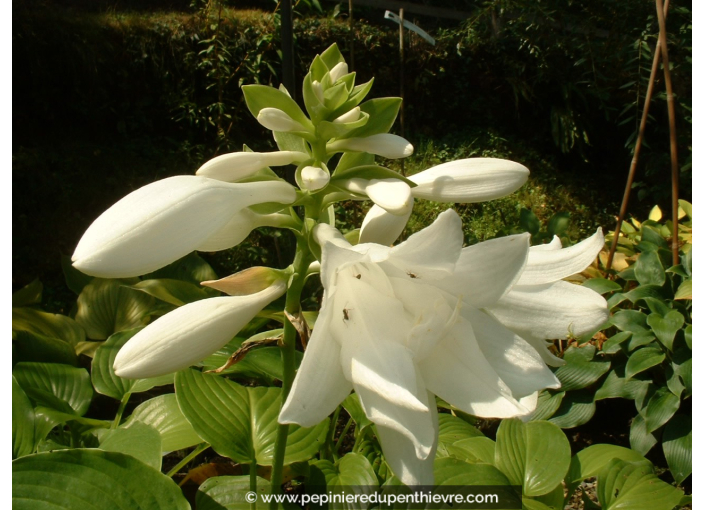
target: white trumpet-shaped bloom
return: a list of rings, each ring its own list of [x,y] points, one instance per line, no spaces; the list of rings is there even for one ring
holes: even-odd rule
[[[491,200],[505,196],[517,190],[528,180],[529,170],[521,164],[508,160],[493,158],[469,158],[441,164],[408,177],[418,186],[411,188],[412,197],[432,200],[438,202],[461,203],[473,203]],[[410,216],[410,210],[405,216],[386,213],[375,206],[369,212],[365,218],[360,233],[360,242],[371,242],[388,245],[393,243],[402,232]]]
[[[327,149],[329,153],[343,151],[354,151],[365,152],[381,156],[390,159],[396,159],[408,157],[413,154],[413,146],[405,139],[399,136],[387,133],[383,133],[361,138],[350,138],[337,140],[328,144]]]
[[[220,155],[206,162],[196,171],[196,175],[229,182],[235,182],[249,177],[264,168],[271,166],[282,166],[305,161],[311,157],[304,152],[290,151],[277,151],[268,153],[250,152],[237,152]]]
[[[270,202],[288,204],[296,200],[295,188],[281,180],[238,184],[229,183],[198,176],[177,176],[158,181],[136,190],[119,201],[95,220],[82,237],[72,257],[74,267],[89,275],[110,278],[130,277],[148,273],[166,265],[197,249],[206,249],[212,236],[220,237],[236,215],[249,206]]]
[[[493,311],[520,281],[530,255],[528,234],[500,238],[464,248],[460,218],[451,209],[441,214],[433,224],[394,248],[371,244],[352,246],[329,225],[318,225],[314,234],[323,248],[321,276],[325,291],[321,311],[290,393],[279,416],[279,422],[313,426],[327,416],[354,389],[368,418],[375,423],[387,463],[404,484],[433,484],[432,464],[437,443],[436,395],[460,409],[475,416],[504,418],[529,415],[536,407],[538,390],[559,387],[559,382],[533,346],[505,324]],[[599,312],[591,315],[592,326],[598,326],[607,313],[606,302],[593,291],[567,283],[570,303],[601,301]],[[553,330],[566,332],[574,317],[574,308],[565,309],[554,305],[548,326]],[[548,318],[521,314],[530,330]],[[542,306],[532,300],[531,305],[540,310]]]
[[[226,344],[268,304],[286,292],[286,280],[278,280],[263,290],[251,295],[215,297],[194,302],[184,305],[158,319],[132,337],[119,351],[114,362],[114,371],[118,376],[128,378],[144,378],[155,377],[186,368],[202,360]]]

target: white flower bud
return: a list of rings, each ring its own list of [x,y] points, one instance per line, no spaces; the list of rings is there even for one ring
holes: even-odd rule
[[[317,191],[327,186],[330,180],[329,172],[321,168],[314,166],[306,166],[301,171],[301,187],[310,191]]]
[[[332,83],[334,83],[344,76],[348,74],[348,66],[345,62],[341,62],[336,65],[330,71],[330,78]]]
[[[292,131],[306,131],[305,127],[298,122],[292,119],[288,114],[281,110],[276,108],[262,108],[257,117],[258,122],[266,128],[275,131],[289,132]]]
[[[337,140],[327,145],[328,152],[345,151],[343,150],[366,152],[391,159],[397,159],[409,156],[413,153],[413,147],[408,141],[401,137],[396,135],[384,133],[361,138],[353,138]]]
[[[338,124],[350,123],[359,120],[361,113],[360,107],[356,107],[346,113],[341,115],[332,121],[333,123]]]

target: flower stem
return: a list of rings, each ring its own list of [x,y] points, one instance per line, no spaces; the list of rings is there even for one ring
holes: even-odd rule
[[[353,419],[349,418],[339,438],[335,445],[333,453],[336,456],[350,428],[353,423]]]
[[[119,405],[115,418],[110,428],[113,429],[117,428],[119,425],[125,408],[131,395],[131,392],[127,392],[122,398]]]
[[[334,439],[334,435],[336,428],[336,426],[339,416],[341,410],[341,406],[338,406],[334,413],[329,426],[328,432],[324,446],[323,450],[321,452],[321,460],[326,459],[331,457],[333,452],[332,444]]]
[[[255,458],[250,464],[249,474],[250,476],[250,482],[249,491],[256,493],[257,491],[257,463]],[[250,503],[250,510],[256,510],[256,499]]]
[[[178,473],[181,468],[187,464],[197,456],[205,450],[211,446],[205,442],[200,444],[189,454],[168,472],[166,476],[172,477]]]

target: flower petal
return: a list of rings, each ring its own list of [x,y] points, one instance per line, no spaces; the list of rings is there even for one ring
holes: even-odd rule
[[[466,308],[462,311],[470,321],[478,343],[482,352],[492,367],[511,390],[513,398],[521,398],[545,388],[560,388],[560,382],[546,365],[537,351],[523,339],[491,317],[481,311]]]
[[[385,133],[359,138],[340,139],[328,144],[327,148],[328,152],[352,151],[367,152],[391,159],[403,158],[409,156],[413,153],[413,147],[408,141],[401,137],[396,135]]]
[[[280,166],[302,162],[309,158],[308,153],[292,151],[278,151],[269,153],[247,152],[237,152],[220,155],[206,162],[196,171],[196,175],[229,182],[235,182],[250,176],[262,169],[271,166]]]
[[[557,281],[582,271],[592,263],[604,246],[604,237],[600,228],[593,236],[573,246],[557,250],[536,250],[531,248],[526,266],[516,285],[524,285],[543,284]]]
[[[110,278],[130,277],[144,274],[164,266],[193,251],[227,224],[240,209],[259,203],[269,202],[292,203],[296,197],[295,189],[287,183],[273,181],[242,184],[232,184],[197,176],[177,176],[152,183],[129,194],[106,211],[89,227],[77,246],[72,258],[75,267],[89,275]]]
[[[290,132],[297,132],[306,131],[306,128],[301,124],[293,119],[285,112],[276,108],[267,107],[260,110],[257,116],[257,121],[264,127],[273,131]]]
[[[457,296],[462,296],[463,302],[477,308],[482,308],[493,304],[513,286],[518,279],[525,265],[529,250],[530,234],[519,234],[493,239],[467,247],[462,250],[453,275],[436,283],[437,286]]]
[[[559,250],[563,247],[560,239],[558,236],[554,235],[550,243],[532,246],[530,251],[544,251]]]
[[[330,338],[328,330],[330,321],[335,319],[332,309],[327,306],[328,301],[324,298],[323,304],[314,329],[292,387],[287,399],[282,408],[279,418],[279,423],[296,423],[304,427],[314,426],[334,411],[341,401],[345,399],[352,389],[352,385],[345,377],[340,368],[340,347],[339,343]]]
[[[372,179],[366,187],[365,192],[373,202],[386,210],[387,212],[401,216],[405,216],[409,214],[413,206],[413,199],[411,195],[411,187],[406,183],[397,179]]]
[[[609,318],[607,303],[602,296],[588,288],[558,280],[550,284],[525,286],[515,286],[494,305],[488,309],[503,325],[515,331],[525,331],[536,338],[553,339],[566,338],[571,335],[577,337],[597,328]]]
[[[470,158],[450,162],[438,165],[408,178],[419,185],[412,189],[413,196],[442,202],[469,203],[486,201],[502,197],[511,193],[519,188],[528,180],[529,170],[521,164],[507,160],[492,158]]]
[[[386,246],[393,244],[402,232],[405,227],[412,212],[412,203],[405,215],[397,215],[389,213],[378,205],[373,205],[368,212],[363,221],[360,232],[359,243],[374,243]]]
[[[198,301],[187,304],[161,317],[131,338],[117,354],[114,364],[115,373],[120,377],[131,378],[144,378],[155,377],[186,368],[210,355],[228,342],[265,306],[286,292],[286,282],[277,282],[266,290],[248,296],[218,297]]]

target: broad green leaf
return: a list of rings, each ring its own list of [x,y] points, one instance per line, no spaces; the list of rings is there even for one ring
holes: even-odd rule
[[[177,373],[175,381],[177,400],[182,411],[199,435],[213,446],[215,451],[238,462],[248,464],[254,461],[261,465],[272,465],[277,427],[277,420],[281,405],[281,389],[274,387],[244,387],[220,376],[205,374],[195,370],[186,370]],[[325,420],[315,427],[306,428],[290,425],[285,457],[286,464],[308,460],[319,450],[323,443],[329,422]]]
[[[640,285],[624,294],[633,304],[640,300],[651,299],[656,299],[661,300],[666,299],[664,295],[662,286],[650,284],[652,285]]]
[[[591,419],[595,412],[596,408],[594,401],[594,394],[585,390],[568,392],[563,400],[559,409],[548,421],[564,429],[574,428],[587,422]]]
[[[28,456],[13,461],[13,481],[12,494],[14,510],[84,510],[88,509],[113,510],[190,510],[190,506],[177,485],[169,478],[131,456],[120,453],[89,449],[76,449],[42,453]]]
[[[100,450],[118,452],[130,455],[158,471],[161,470],[162,450],[162,443],[160,434],[155,428],[138,421],[134,421],[129,427],[121,427],[114,429],[103,429],[99,432]]]
[[[526,507],[526,502],[529,501],[533,504],[538,502],[548,509],[560,510],[565,507],[565,499],[564,488],[562,484],[558,484],[553,491],[547,494],[539,496],[534,499],[523,498],[524,507]]]
[[[599,501],[605,510],[629,509],[670,510],[680,501],[683,493],[655,476],[651,465],[640,463],[632,463],[617,459],[613,459],[600,470],[597,477],[597,493]]]
[[[684,324],[684,317],[678,311],[672,310],[664,317],[663,317],[656,313],[652,313],[648,315],[647,322],[652,329],[657,338],[671,351],[673,350],[673,344],[675,336],[679,330]]]
[[[674,371],[677,366],[673,363],[665,365],[665,374],[667,387],[671,393],[681,399],[683,393],[686,389],[684,385],[680,376]]]
[[[38,404],[53,408],[63,412],[74,413],[80,416],[84,415],[88,409],[93,395],[93,391],[88,373],[85,369],[53,363],[19,363],[14,367],[13,374],[22,388],[29,398]]]
[[[67,287],[78,296],[85,286],[92,281],[94,277],[85,274],[73,267],[72,262],[70,257],[65,255],[61,257],[61,265]]]
[[[275,141],[280,151],[292,151],[305,153],[309,151],[308,147],[304,139],[299,136],[292,133],[284,132],[274,132]]]
[[[692,349],[692,326],[690,323],[685,330],[684,336],[685,340],[686,343],[689,348]]]
[[[656,437],[652,434],[647,432],[644,418],[639,413],[632,421],[630,430],[629,439],[630,445],[632,449],[643,455],[646,455],[658,441]]]
[[[493,465],[495,457],[495,442],[487,437],[478,436],[464,439],[457,441],[448,447],[448,451],[453,457],[461,459],[471,463],[480,462]]]
[[[286,113],[294,120],[312,131],[312,123],[292,98],[285,93],[272,87],[258,84],[242,85],[242,90],[248,108],[255,118],[263,108],[276,108]]]
[[[76,321],[84,328],[88,337],[94,339],[105,339],[114,333],[145,325],[154,304],[154,298],[141,292],[131,289],[128,285],[132,284],[135,280],[123,280],[95,278],[92,282],[85,286],[78,298],[77,305]]]
[[[355,422],[356,430],[361,430],[371,425],[372,423],[367,417],[362,408],[359,397],[356,393],[351,393],[341,404]]]
[[[596,476],[601,469],[613,459],[620,459],[625,461],[649,463],[649,461],[641,454],[631,449],[620,446],[608,444],[597,444],[588,447],[578,452],[572,459],[568,473],[565,479],[568,486],[575,485],[588,478]]]
[[[611,280],[603,278],[590,278],[583,282],[582,286],[590,289],[600,294],[603,294],[614,291],[621,290],[621,285]]]
[[[512,485],[508,478],[494,466],[486,464],[473,464],[465,462],[455,458],[445,457],[436,460],[434,464],[435,484],[440,485],[458,486],[467,485],[492,485],[503,486]]]
[[[446,413],[442,413],[438,415],[439,429],[439,434],[438,438],[439,446],[444,445],[451,445],[460,440],[473,437],[483,437],[482,433],[474,427],[460,418]]]
[[[72,412],[68,413],[63,412],[50,408],[38,405],[35,409],[36,422],[35,420],[35,440],[40,441],[44,440],[52,429],[57,425],[70,422],[74,422],[92,429],[108,428],[111,426],[111,422],[78,416]]]
[[[629,379],[635,375],[661,363],[666,357],[665,353],[658,347],[646,347],[633,352],[630,356],[626,365],[626,370],[625,374],[627,379]]]
[[[36,279],[12,294],[12,307],[19,307],[38,304],[41,304],[42,297],[43,285],[39,279]]]
[[[651,311],[659,314],[663,316],[667,315],[672,309],[662,300],[650,297],[644,297],[643,299],[646,304]]]
[[[195,498],[197,510],[251,510],[252,506],[251,503],[245,500],[245,496],[250,490],[250,478],[248,474],[245,476],[222,476],[210,477],[203,483],[199,487]],[[269,494],[271,490],[271,486],[269,481],[265,479],[257,477],[256,482],[256,489],[259,499],[258,509],[267,506],[263,503],[262,495]]]
[[[621,350],[621,344],[627,340],[631,337],[632,333],[627,331],[617,333],[608,339],[602,344],[601,351],[606,354],[613,354]]]
[[[12,327],[13,331],[27,331],[32,333],[62,340],[73,346],[80,342],[85,340],[85,332],[74,320],[67,316],[48,313],[25,307],[13,308],[12,313]]]
[[[211,297],[211,294],[206,291],[204,287],[200,287],[185,281],[173,279],[150,279],[141,281],[131,286],[131,288],[145,293],[160,300],[175,306],[181,306],[188,303]]]
[[[663,226],[656,224],[651,224],[651,225],[643,227],[641,231],[641,243],[639,243],[639,247],[641,250],[648,249],[651,247],[656,247],[653,249],[662,248],[668,248],[668,244],[661,234],[654,229],[659,228]]]
[[[646,425],[646,432],[651,433],[656,430],[669,421],[669,420],[679,408],[680,404],[679,398],[671,393],[665,386],[658,390],[650,399],[644,412],[644,416]]]
[[[666,426],[663,433],[662,442],[663,450],[670,470],[676,482],[680,485],[692,472],[692,417],[680,414],[672,418]]]
[[[154,272],[143,276],[143,280],[156,279],[172,279],[184,281],[198,286],[202,281],[214,280],[218,278],[211,266],[195,252],[194,252]],[[213,295],[220,295],[212,289],[205,288],[205,292],[213,292]]]
[[[526,497],[522,497],[522,506],[523,510],[554,510],[555,507],[551,507],[537,500]]]
[[[650,330],[647,324],[647,315],[641,312],[633,310],[620,310],[611,317],[610,322],[620,330],[623,331],[628,331],[633,333],[644,332],[649,332]]]
[[[173,374],[156,378],[144,379],[127,379],[119,377],[114,373],[113,364],[118,352],[127,341],[142,329],[135,328],[113,334],[96,350],[92,364],[91,375],[93,385],[97,392],[111,397],[120,400],[128,393],[146,391],[156,386],[173,383]]]
[[[337,493],[346,490],[352,490],[356,488],[370,488],[378,486],[378,479],[368,459],[362,455],[350,452],[345,455],[338,461],[334,464],[327,460],[314,461],[312,465],[321,471],[325,478],[325,482],[328,492]]]
[[[202,438],[198,435],[179,408],[175,394],[166,394],[151,399],[139,405],[131,415],[123,427],[130,427],[137,421],[154,427],[161,436],[161,447],[164,452],[175,451],[190,447],[203,442]]]
[[[516,419],[502,421],[497,432],[495,464],[513,484],[522,486],[524,495],[531,496],[539,496],[551,492],[563,479],[570,465],[570,445],[564,433],[554,424],[543,421],[530,422],[525,424]]]
[[[656,251],[643,251],[640,255],[635,263],[635,274],[638,281],[641,285],[656,285],[660,286],[664,284],[666,280],[665,272],[659,257]]]
[[[629,353],[630,352],[634,351],[640,347],[651,344],[655,341],[655,335],[649,332],[638,332],[632,334],[631,338],[625,343],[626,349]]]
[[[692,391],[692,359],[691,357],[678,364],[673,363],[672,365],[674,372],[680,379],[685,388],[685,393],[684,391],[683,398],[691,397]]]
[[[534,236],[538,235],[540,228],[540,221],[534,213],[528,209],[523,208],[520,212],[519,224],[523,230],[529,232]]]
[[[676,300],[692,300],[692,279],[687,279],[681,283],[676,292],[674,298]]]
[[[623,367],[619,367],[620,371],[615,369],[611,370],[599,389],[595,392],[594,401],[611,398],[623,398],[633,400],[639,396],[643,396],[647,391],[649,385],[649,381],[645,381],[633,378],[627,380],[624,375]]]
[[[610,362],[606,360],[595,359],[596,347],[590,344],[580,347],[571,347],[565,352],[564,357],[566,365],[560,367],[556,370],[555,374],[562,384],[561,389],[564,391],[570,391],[585,388],[596,382],[601,376],[609,370],[610,366]]]
[[[530,421],[546,420],[552,416],[558,410],[565,395],[564,391],[553,392],[549,390],[542,390],[539,395],[536,410],[531,414]]]
[[[13,459],[27,455],[33,452],[35,447],[35,412],[29,399],[16,380],[13,375],[12,382],[12,444],[13,442],[12,455]]]
[[[692,217],[692,204],[689,202],[683,199],[679,199],[678,202],[679,207],[682,208],[686,215],[691,219]]]
[[[558,212],[551,217],[548,222],[547,227],[547,233],[549,237],[556,236],[560,236],[564,234],[568,230],[570,223],[570,214],[567,212]]]
[[[386,97],[372,99],[361,104],[359,110],[369,115],[369,119],[365,125],[346,134],[343,138],[360,137],[365,137],[377,134],[388,133],[395,121],[402,101],[401,98]]]
[[[77,365],[77,359],[76,352],[73,346],[66,341],[27,331],[12,331],[12,360],[13,364],[20,362],[36,362],[59,363],[73,366]]]

